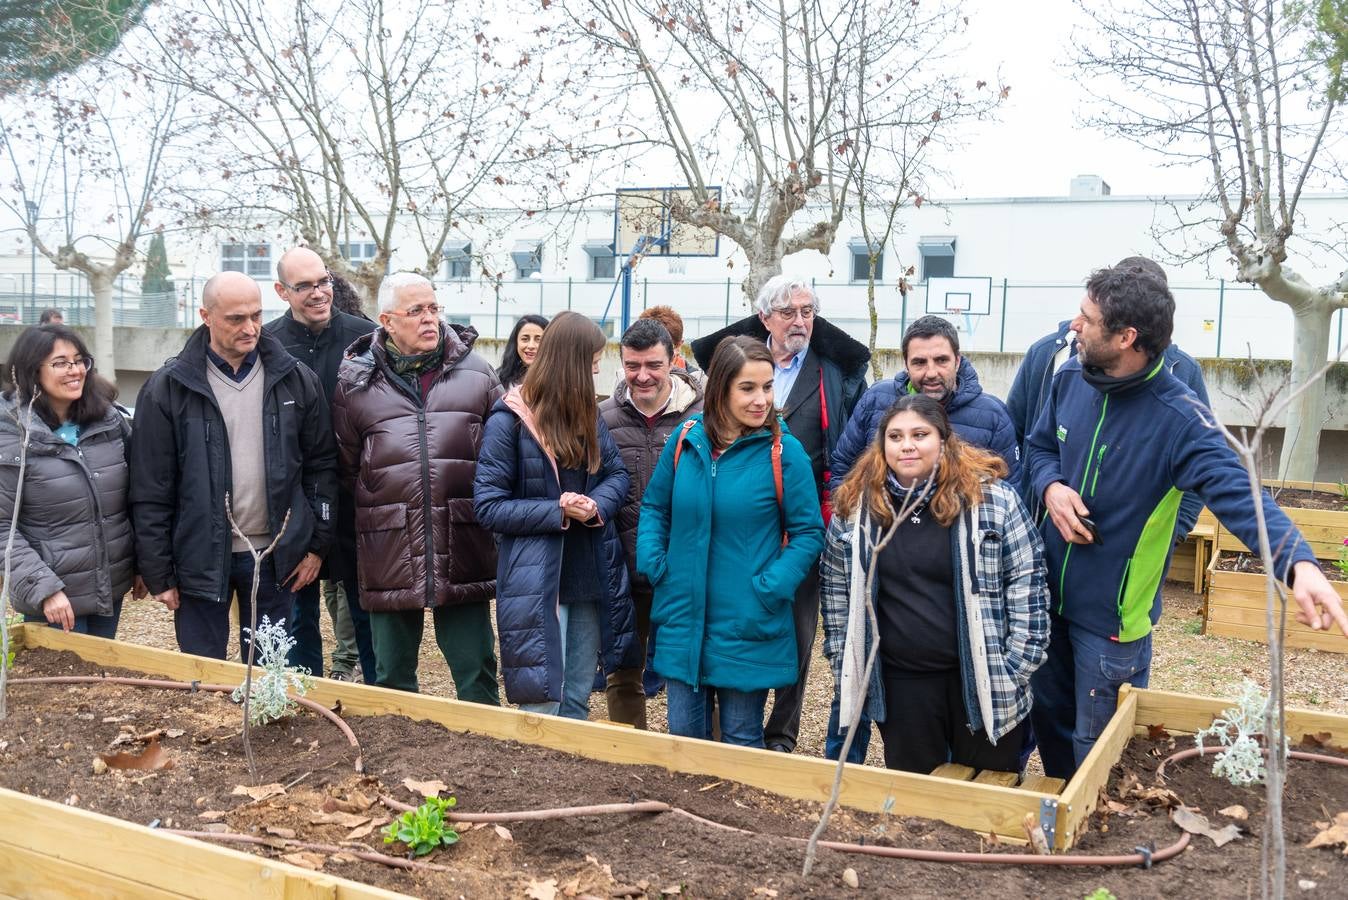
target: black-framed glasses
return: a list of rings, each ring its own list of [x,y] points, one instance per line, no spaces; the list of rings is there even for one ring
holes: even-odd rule
[[[302,282],[292,285],[282,281],[282,286],[293,292],[300,294],[308,294],[317,289],[333,287],[334,279],[329,271],[323,278],[313,282]]]
[[[86,372],[92,369],[94,364],[94,358],[91,356],[82,356],[71,360],[62,358],[46,363],[55,373],[63,376],[68,373],[74,368],[78,366],[83,368]]]
[[[406,310],[392,309],[388,310],[389,313],[400,317],[409,318],[419,318],[428,313],[438,318],[443,308],[438,304],[434,303],[429,304],[421,304],[410,307]]]

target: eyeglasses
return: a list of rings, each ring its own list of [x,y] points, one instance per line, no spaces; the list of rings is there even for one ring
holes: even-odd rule
[[[436,317],[440,315],[442,308],[439,304],[432,303],[430,304],[421,304],[413,306],[405,310],[392,309],[388,310],[389,313],[395,315],[406,318],[419,318],[428,313]]]
[[[94,360],[92,356],[82,356],[72,360],[63,359],[59,359],[52,361],[46,364],[56,373],[62,376],[68,373],[75,367],[82,367],[85,372],[93,368]]]
[[[289,290],[299,294],[308,294],[316,289],[325,288],[332,288],[334,281],[333,277],[329,272],[325,277],[314,282],[303,282],[293,285],[288,284],[284,282],[280,282],[283,286]]]
[[[816,314],[816,307],[812,305],[797,307],[792,306],[782,307],[773,307],[773,313],[778,319],[785,322],[793,321],[797,316],[807,321],[811,320]]]

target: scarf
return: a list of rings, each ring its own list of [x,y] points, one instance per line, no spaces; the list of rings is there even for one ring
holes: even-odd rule
[[[1149,359],[1146,365],[1138,371],[1130,375],[1119,377],[1109,376],[1099,367],[1082,365],[1083,380],[1105,395],[1127,391],[1149,380],[1157,374],[1163,364],[1163,357],[1158,355]]]
[[[384,340],[387,362],[391,371],[408,385],[418,397],[421,397],[420,376],[424,371],[440,366],[443,360],[444,346],[442,338],[434,349],[418,354],[404,354],[397,350],[391,338],[386,335]]]

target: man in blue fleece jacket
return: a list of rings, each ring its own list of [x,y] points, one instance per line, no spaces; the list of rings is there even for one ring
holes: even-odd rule
[[[1047,404],[1029,439],[1027,458],[1033,495],[1043,501],[1047,514],[1042,526],[1051,593],[1051,632],[1048,660],[1033,676],[1033,722],[1046,775],[1070,779],[1113,713],[1122,683],[1146,686],[1150,674],[1152,626],[1161,616],[1161,581],[1169,561],[1182,491],[1192,492],[1247,546],[1258,546],[1256,519],[1245,471],[1219,431],[1209,425],[1193,393],[1172,375],[1163,358],[1172,332],[1174,301],[1165,283],[1135,266],[1095,271],[1071,327],[1077,334],[1078,354],[1054,376]],[[1348,636],[1348,614],[1296,529],[1267,494],[1261,498],[1277,575],[1292,588],[1299,621],[1326,630],[1335,622]]]

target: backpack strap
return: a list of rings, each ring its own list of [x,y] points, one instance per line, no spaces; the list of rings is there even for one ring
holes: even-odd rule
[[[773,436],[771,455],[775,493],[779,511],[779,517],[783,523],[781,544],[784,548],[788,542],[788,535],[784,526],[784,499],[782,461],[782,446],[780,433]]]
[[[692,418],[684,422],[679,433],[673,460],[673,467],[676,471],[682,451],[682,448],[684,440],[696,422]],[[779,477],[778,497],[780,502],[781,493]]]

